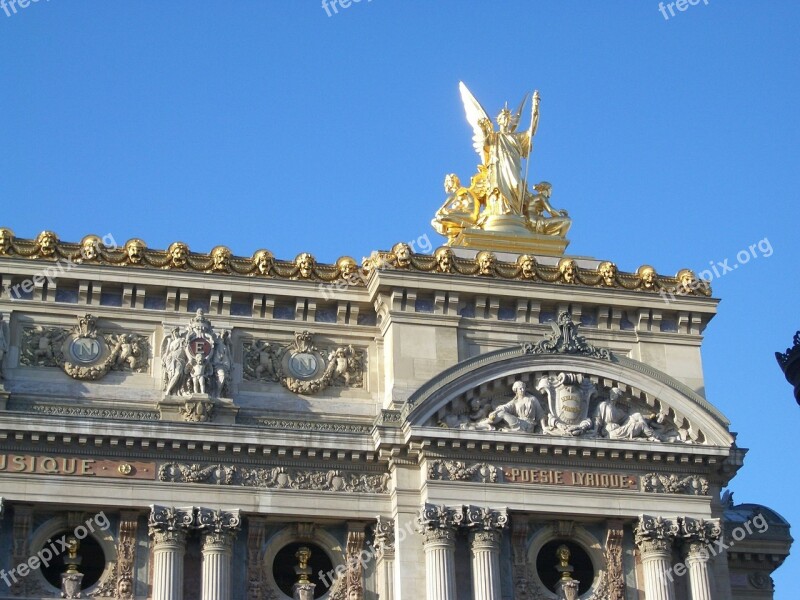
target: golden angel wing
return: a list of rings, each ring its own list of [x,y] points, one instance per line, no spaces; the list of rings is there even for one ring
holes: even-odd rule
[[[483,160],[484,145],[486,138],[486,132],[482,123],[488,123],[491,129],[491,122],[485,110],[468,89],[463,82],[459,82],[459,88],[468,123],[472,126],[474,134],[473,137],[473,146],[479,156]]]

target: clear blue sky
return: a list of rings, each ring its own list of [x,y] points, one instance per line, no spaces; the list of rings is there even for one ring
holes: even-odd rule
[[[526,91],[541,90],[541,118],[530,178],[553,183],[553,203],[573,215],[570,253],[614,260],[625,271],[647,262],[669,275],[684,267],[701,270],[767,238],[771,250],[713,282],[720,313],[705,332],[704,361],[709,399],[730,418],[742,446],[752,448],[732,487],[737,502],[762,502],[800,526],[797,429],[800,412],[772,354],[787,347],[800,322],[798,295],[798,182],[800,5],[792,1],[709,0],[665,20],[655,0],[474,2],[470,1],[363,0],[328,17],[318,0],[129,2],[41,0],[9,16],[0,11],[0,223],[27,238],[48,227],[72,242],[88,233],[111,234],[119,241],[140,236],[153,248],[181,239],[200,252],[222,243],[244,256],[263,246],[285,259],[307,250],[326,262],[348,253],[359,259],[371,250],[432,233],[428,222],[442,201],[442,176],[452,170],[468,178],[476,163],[456,84],[464,79],[493,116],[505,100],[515,106]],[[791,557],[777,573],[778,599],[788,600],[800,575],[800,560]]]

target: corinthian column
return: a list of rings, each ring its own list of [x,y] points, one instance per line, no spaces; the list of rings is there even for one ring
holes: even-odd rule
[[[240,526],[239,510],[226,511],[201,508],[198,513],[198,527],[203,531],[202,536],[202,600],[230,600],[231,594],[231,561],[233,541]]]
[[[466,510],[466,526],[470,528],[469,538],[472,557],[473,600],[500,600],[501,596],[500,579],[500,546],[502,538],[502,531],[508,522],[508,517],[505,509],[495,510],[470,506]]]
[[[152,505],[148,523],[150,536],[153,540],[153,549],[154,563],[152,589],[152,600],[182,600],[183,594],[183,562],[185,551],[187,534],[194,521],[194,507],[177,508]]]
[[[381,600],[394,600],[394,578],[395,542],[395,524],[393,519],[388,519],[378,516],[375,527],[375,542],[374,546],[377,553],[376,571],[377,577],[377,590]]]
[[[678,519],[666,519],[641,515],[635,531],[635,539],[641,553],[644,576],[645,594],[648,600],[675,600],[675,596],[672,569],[672,545],[679,532]]]
[[[463,512],[461,507],[451,508],[426,504],[420,513],[419,521],[424,539],[423,543],[426,561],[426,600],[457,600],[454,566],[455,552],[456,528],[463,520]]]
[[[708,562],[710,557],[709,548],[719,537],[721,533],[721,528],[718,520],[708,521],[701,519],[684,518],[681,533],[684,539],[685,560],[688,570],[690,593],[690,600],[712,600],[712,582]]]

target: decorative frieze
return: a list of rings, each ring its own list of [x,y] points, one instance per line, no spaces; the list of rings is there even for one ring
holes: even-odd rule
[[[389,492],[390,477],[388,473],[371,473],[347,471],[332,469],[303,469],[280,466],[268,468],[254,468],[231,465],[214,464],[204,466],[197,463],[181,463],[174,462],[162,464],[157,475],[161,481],[176,483],[206,483],[220,485],[235,485],[271,489],[286,489],[356,493],[385,494]]]
[[[310,254],[302,253],[292,260],[277,260],[269,250],[257,249],[251,257],[237,257],[226,246],[217,246],[209,253],[194,253],[185,242],[174,242],[165,250],[150,249],[142,239],[132,238],[121,247],[109,245],[95,236],[86,236],[81,243],[62,242],[53,231],[44,231],[34,239],[18,238],[7,228],[0,228],[0,259],[20,257],[39,261],[73,261],[78,264],[99,264],[131,269],[151,268],[231,276],[320,281],[341,281],[350,286],[364,287],[371,273],[385,269],[428,272],[443,276],[468,275],[477,277],[526,281],[535,284],[545,283],[576,286],[615,288],[655,294],[668,289],[674,293],[707,296],[712,292],[708,284],[694,285],[696,276],[685,268],[672,277],[659,274],[649,265],[643,265],[634,273],[619,272],[614,264],[606,261],[594,269],[581,268],[570,258],[563,258],[557,266],[540,265],[530,254],[522,254],[513,262],[500,261],[483,253],[472,259],[456,257],[450,247],[441,247],[432,255],[414,253],[408,243],[401,242],[394,245],[391,251],[373,251],[360,268],[351,257],[343,256],[334,264],[321,264]]]
[[[312,394],[319,393],[330,387],[364,388],[365,358],[364,351],[355,349],[352,345],[329,348],[318,347],[314,341],[314,336],[310,331],[296,332],[293,344],[283,345],[265,340],[247,341],[243,343],[243,375],[246,380],[262,382],[278,382],[292,392],[303,394]]]
[[[331,421],[309,421],[280,419],[265,417],[241,417],[236,421],[241,424],[254,425],[272,429],[288,430],[295,431],[328,432],[358,434],[369,434],[372,430],[372,425],[361,425],[353,423],[347,423]]]

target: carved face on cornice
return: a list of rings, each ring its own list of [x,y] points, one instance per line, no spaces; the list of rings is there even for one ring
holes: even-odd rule
[[[496,258],[492,252],[484,251],[477,255],[477,260],[480,274],[490,276],[495,274]]]
[[[176,268],[183,268],[187,265],[189,250],[188,245],[182,242],[173,242],[168,249],[168,253],[171,267]]]
[[[259,274],[267,276],[272,269],[274,260],[273,256],[268,250],[259,250],[254,255],[252,260]]]
[[[215,271],[228,271],[230,266],[230,261],[232,254],[228,248],[224,246],[217,246],[211,251],[212,261],[212,269]]]
[[[98,256],[101,240],[96,236],[87,236],[82,240],[80,252],[81,258],[86,261],[94,261]]]
[[[408,268],[411,264],[411,250],[408,244],[402,242],[395,245],[392,250],[395,257],[395,265],[399,268]]]
[[[14,238],[13,233],[10,229],[4,228],[0,228],[0,254],[6,255],[10,252],[13,239]]]
[[[347,280],[353,279],[356,275],[358,271],[358,266],[355,260],[348,256],[340,258],[337,262],[337,266],[340,277]]]
[[[657,282],[657,275],[655,269],[648,265],[643,265],[637,270],[637,274],[644,288],[650,290],[655,289]]]
[[[57,238],[56,234],[50,231],[43,231],[38,236],[36,240],[36,248],[41,256],[49,257],[55,254],[57,243]]]
[[[125,245],[125,250],[127,258],[130,264],[140,264],[144,257],[145,244],[142,240],[134,238],[135,239],[128,240]]]
[[[296,257],[295,261],[300,277],[307,279],[312,277],[315,264],[315,258],[309,253],[302,253]]]
[[[435,257],[438,271],[444,273],[448,273],[452,272],[453,266],[453,251],[448,247],[442,247],[436,250]]]
[[[602,279],[603,284],[610,287],[615,285],[617,271],[617,267],[613,262],[605,261],[598,266],[598,271]]]
[[[677,274],[678,282],[678,292],[682,294],[692,294],[697,286],[697,278],[691,270],[683,269]]]
[[[535,260],[532,256],[528,255],[521,255],[518,259],[518,264],[520,268],[521,272],[521,276],[526,279],[531,279],[535,277]]]
[[[573,259],[564,258],[559,261],[558,267],[562,280],[566,283],[576,283],[577,269],[577,265]]]

